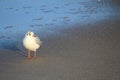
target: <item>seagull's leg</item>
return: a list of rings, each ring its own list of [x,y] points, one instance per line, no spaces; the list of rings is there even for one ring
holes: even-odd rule
[[[27,58],[30,59],[30,50],[28,48],[28,53]]]
[[[36,58],[36,50],[34,50],[34,58]]]

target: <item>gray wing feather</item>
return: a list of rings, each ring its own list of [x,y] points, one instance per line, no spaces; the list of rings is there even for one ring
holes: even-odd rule
[[[38,45],[40,45],[42,43],[39,38],[39,37],[36,36],[35,40]]]

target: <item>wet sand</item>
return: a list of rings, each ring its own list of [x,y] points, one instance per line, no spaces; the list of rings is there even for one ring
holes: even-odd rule
[[[79,25],[73,25],[76,26],[68,29],[62,30],[63,36],[55,35],[53,36],[55,37],[48,38],[44,38],[43,41],[44,41],[41,47],[37,52],[37,59],[33,59],[29,60],[26,59],[26,51],[22,45],[23,44],[18,44],[19,51],[15,51],[4,49],[0,49],[1,56],[0,61],[0,80],[51,80],[119,80],[120,78],[120,35],[119,37],[120,31],[120,27],[119,20],[110,19],[102,21],[82,26],[84,27],[79,27]]]

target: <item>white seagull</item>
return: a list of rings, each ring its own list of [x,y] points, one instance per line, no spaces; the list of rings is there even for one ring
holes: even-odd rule
[[[33,33],[35,32],[28,31],[25,35],[24,39],[23,40],[23,44],[26,49],[28,49],[27,59],[28,58],[29,60],[31,56],[30,55],[30,51],[34,51],[34,58],[36,58],[36,50],[40,47],[42,42],[41,41],[39,38],[40,37],[38,37]]]

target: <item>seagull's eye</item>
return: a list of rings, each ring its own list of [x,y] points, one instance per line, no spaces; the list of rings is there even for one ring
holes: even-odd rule
[[[30,32],[29,35],[31,35]]]
[[[29,36],[32,34],[30,33],[26,34]]]

